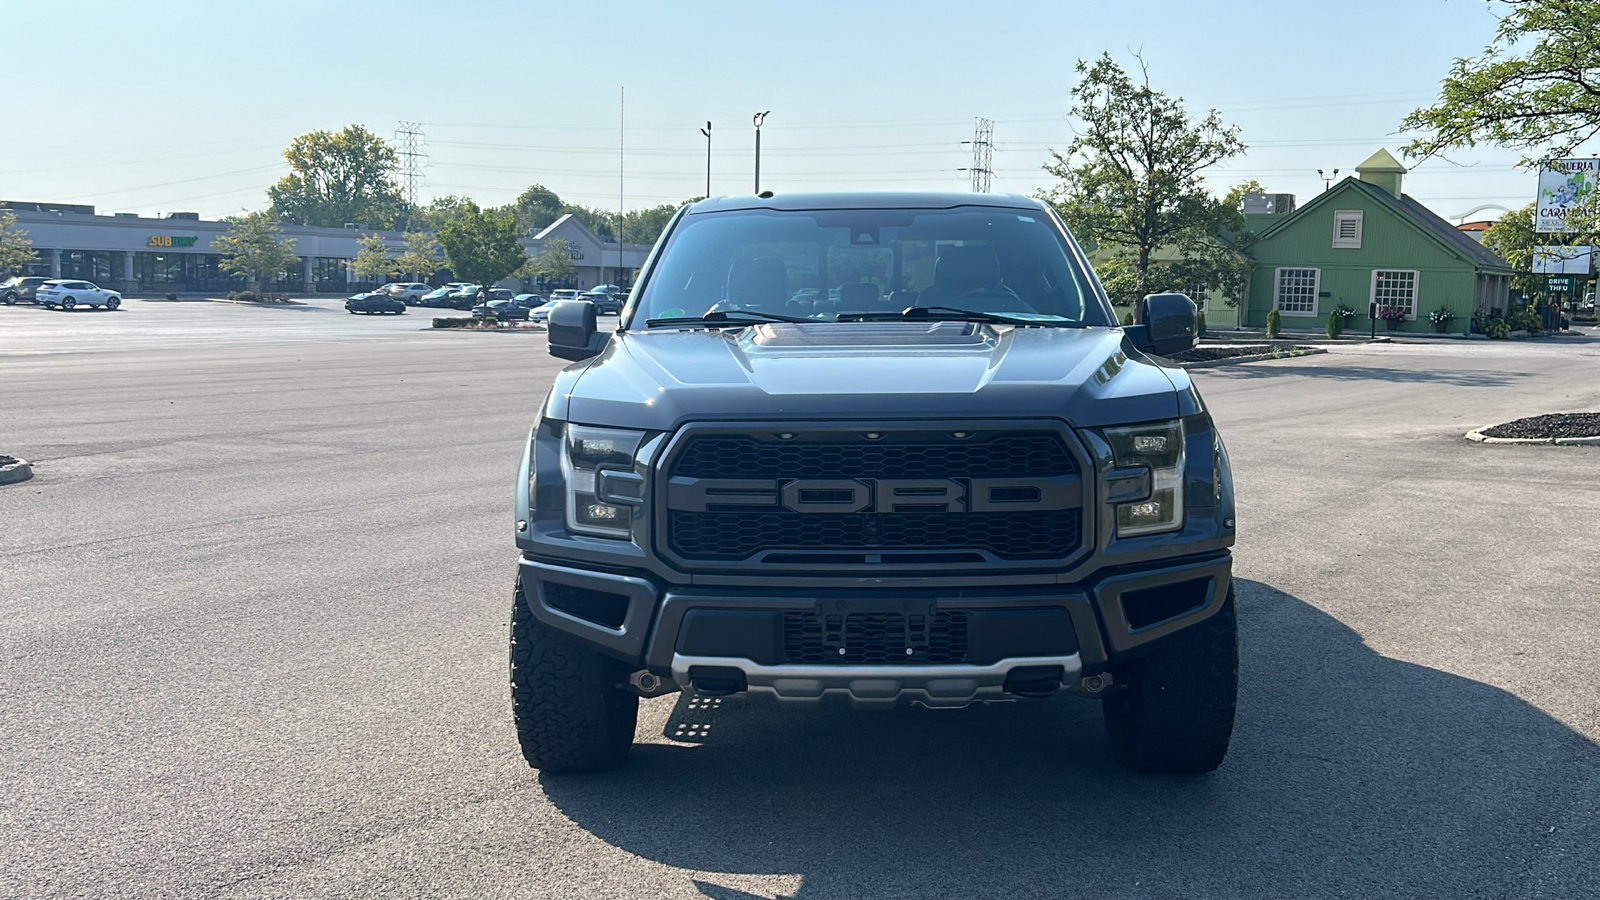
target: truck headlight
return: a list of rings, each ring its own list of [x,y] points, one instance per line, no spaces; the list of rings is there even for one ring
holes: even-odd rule
[[[1178,530],[1183,525],[1184,517],[1182,480],[1184,465],[1184,431],[1181,419],[1168,422],[1103,429],[1102,433],[1112,448],[1115,465],[1119,468],[1144,468],[1150,471],[1151,491],[1146,499],[1116,505],[1117,534],[1120,538]]]
[[[566,525],[573,532],[626,539],[630,537],[632,509],[628,506],[605,502],[598,497],[597,486],[601,471],[633,472],[635,454],[645,435],[640,432],[576,425],[567,425],[562,465],[566,491]]]

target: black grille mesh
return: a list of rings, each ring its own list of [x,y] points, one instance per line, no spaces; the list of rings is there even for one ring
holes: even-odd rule
[[[959,611],[939,611],[932,615],[891,613],[819,614],[804,612],[786,612],[783,619],[785,660],[792,664],[881,664],[885,665],[956,664],[964,662],[967,651],[967,613]]]
[[[880,443],[805,441],[782,442],[759,440],[743,435],[706,435],[691,438],[673,467],[672,474],[686,477],[789,478],[799,479],[867,477],[886,478],[1039,477],[1073,474],[1078,470],[1073,459],[1056,437],[1048,434],[1012,435],[965,441],[949,438],[933,441]]]
[[[764,549],[983,549],[1007,559],[1058,558],[1075,550],[1079,537],[1079,510],[1005,513],[913,513],[801,514],[785,511],[769,513],[719,512],[703,513],[671,510],[668,525],[672,547],[683,556],[701,559],[741,559]]]

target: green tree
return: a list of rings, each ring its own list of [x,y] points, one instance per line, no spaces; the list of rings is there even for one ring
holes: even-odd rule
[[[380,234],[372,233],[358,239],[358,251],[350,267],[353,273],[364,278],[385,280],[403,271],[397,260],[389,255],[390,249]]]
[[[430,234],[423,232],[409,232],[404,235],[405,249],[395,262],[398,272],[411,274],[416,279],[426,279],[439,269],[442,263],[441,251],[438,241]]]
[[[553,191],[540,184],[534,184],[521,193],[509,208],[516,218],[518,226],[526,234],[535,234],[556,221],[564,212],[566,208],[560,197]]]
[[[277,223],[269,212],[257,211],[242,216],[228,217],[230,228],[228,232],[213,239],[213,247],[221,256],[220,266],[224,271],[245,276],[251,290],[257,290],[261,281],[278,280],[283,273],[300,261],[294,252],[295,241],[281,237]]]
[[[358,223],[375,228],[392,227],[403,205],[396,179],[399,158],[391,146],[361,125],[351,125],[339,132],[317,131],[297,137],[284,152],[292,171],[267,191],[274,214],[283,221],[312,226],[339,227],[348,223]]]
[[[485,285],[491,285],[517,272],[527,261],[526,251],[519,242],[518,226],[514,214],[503,210],[483,210],[469,200],[462,215],[444,224],[439,230],[437,238],[450,268],[457,278]]]
[[[0,272],[18,273],[27,265],[34,262],[37,258],[27,231],[16,227],[17,220],[14,213],[7,211],[0,211]]]
[[[407,230],[414,231],[437,231],[447,222],[464,215],[470,200],[454,195],[447,195],[435,199],[426,206],[413,209],[408,217]]]
[[[1477,56],[1456,59],[1433,105],[1413,111],[1402,123],[1402,129],[1423,133],[1403,148],[1408,155],[1424,158],[1444,151],[1487,143],[1528,151],[1534,159],[1564,156],[1600,133],[1600,4],[1583,0],[1497,0],[1505,13],[1490,44]]]
[[[649,245],[654,243],[683,204],[663,204],[653,207],[630,211],[625,216],[622,230],[623,240],[627,242]]]
[[[1202,285],[1210,289],[1236,291],[1248,269],[1247,236],[1239,207],[1210,196],[1199,173],[1245,151],[1236,128],[1225,125],[1215,109],[1198,121],[1190,117],[1181,100],[1151,88],[1146,62],[1139,56],[1141,80],[1137,84],[1107,53],[1092,63],[1078,60],[1073,113],[1082,126],[1065,154],[1056,151],[1044,168],[1061,182],[1043,195],[1089,246],[1115,247],[1115,256],[1123,261],[1106,287],[1125,306],[1145,294]],[[1176,247],[1179,261],[1165,266],[1154,258],[1158,248]]]
[[[545,239],[539,251],[528,260],[521,273],[525,277],[535,277],[547,282],[564,283],[576,275],[576,268],[572,261],[570,243],[562,238],[553,237]]]

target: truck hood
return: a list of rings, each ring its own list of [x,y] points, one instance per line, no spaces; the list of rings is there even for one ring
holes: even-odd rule
[[[1159,366],[1127,344],[1121,328],[1013,327],[954,322],[817,323],[772,323],[735,329],[629,331],[615,334],[600,355],[586,364],[566,398],[553,398],[570,421],[665,431],[694,420],[757,420],[1058,418],[1080,427],[1166,419],[1197,411],[1198,401],[1184,372]]]

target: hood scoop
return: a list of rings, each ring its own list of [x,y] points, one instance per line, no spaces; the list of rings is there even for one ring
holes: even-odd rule
[[[995,336],[974,323],[953,321],[938,322],[860,322],[774,323],[755,326],[746,340],[758,347],[772,349],[838,347],[967,346],[992,344]]]

